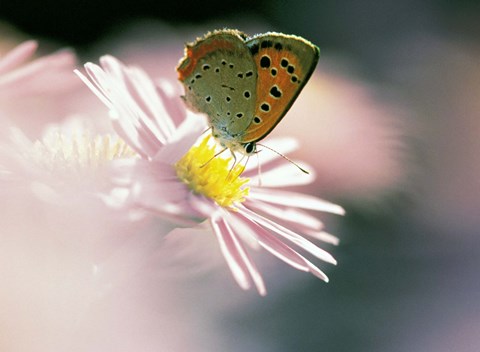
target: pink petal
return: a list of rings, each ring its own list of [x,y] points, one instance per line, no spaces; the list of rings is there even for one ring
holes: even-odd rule
[[[246,169],[242,175],[246,177],[253,178],[263,175],[264,173],[268,173],[278,168],[287,163],[287,161],[278,156],[270,161],[265,162],[264,159],[260,157],[260,152],[249,158],[246,164]]]
[[[158,140],[164,144],[175,130],[175,127],[169,115],[164,107],[164,103],[161,98],[157,93],[157,89],[153,82],[144,71],[137,67],[129,67],[125,66],[119,61],[111,56],[107,55],[100,58],[101,65],[108,72],[117,77],[117,80],[123,83],[123,87],[131,99],[131,104],[137,107],[139,112],[138,117],[142,124],[148,127]]]
[[[138,154],[143,158],[148,158],[149,155],[143,150],[139,140],[139,136],[137,130],[130,121],[125,119],[121,119],[117,118],[112,118],[111,122],[114,129],[121,138]],[[115,112],[111,112],[111,116],[112,114]]]
[[[243,176],[251,178],[251,184],[263,187],[282,187],[304,185],[312,183],[315,179],[315,173],[312,167],[304,163],[295,161],[301,167],[310,173],[306,174],[300,170],[295,165],[284,160],[280,160],[277,162],[272,162],[266,169],[262,164],[259,172],[253,172],[253,170],[249,173],[244,173]]]
[[[258,168],[258,163],[267,170],[271,162],[279,160],[281,161],[284,160],[278,153],[285,155],[299,148],[297,140],[287,137],[282,138],[272,138],[267,141],[269,142],[264,144],[275,151],[270,150],[266,147],[258,146],[259,153],[255,156],[251,158],[249,163],[246,168],[245,172],[248,174],[249,170],[250,171],[256,172]]]
[[[172,137],[168,144],[165,145],[153,159],[172,164],[176,163],[195,143],[201,134],[205,127],[205,122],[196,115],[191,115],[189,114],[186,120],[181,124]]]
[[[315,245],[300,235],[270,220],[266,218],[259,215],[245,207],[239,206],[238,211],[253,221],[276,233],[299,246],[313,255],[322,260],[328,262],[332,264],[336,264],[336,261],[329,253]]]
[[[308,230],[304,232],[308,236],[321,241],[335,245],[339,245],[339,241],[338,237],[324,231],[308,231]]]
[[[304,257],[299,254],[294,250],[269,232],[260,226],[253,222],[247,217],[241,214],[235,214],[236,217],[240,217],[241,219],[251,230],[257,234],[258,241],[261,245],[261,246],[284,262],[297,269],[303,271],[309,271],[309,267]]]
[[[105,94],[100,90],[100,87],[98,87],[96,81],[91,77],[92,81],[91,81],[82,73],[77,69],[75,69],[74,72],[84,83],[107,107],[107,108],[112,109],[113,107],[110,100],[106,98]],[[94,80],[95,84],[91,82]],[[85,65],[89,65],[88,63]]]
[[[33,40],[29,40],[22,43],[9,52],[4,56],[0,60],[0,75],[10,71],[16,67],[22,64],[26,61],[33,56],[38,46],[37,42]]]
[[[112,162],[112,180],[115,186],[122,188],[127,187],[130,191],[130,196],[128,201],[133,207],[137,207],[157,214],[161,216],[168,213],[169,218],[183,217],[187,219],[191,219],[204,220],[211,212],[211,207],[200,212],[195,204],[197,198],[185,184],[179,181],[174,169],[171,165],[162,163],[157,161],[153,162],[145,159],[124,159]]]
[[[319,230],[323,228],[323,223],[316,218],[302,211],[292,208],[288,208],[282,207],[282,208],[258,201],[250,197],[244,204],[246,206],[262,212],[279,219],[283,221],[290,222],[296,226],[301,224],[301,227],[315,230]]]
[[[157,83],[157,93],[161,98],[163,102],[168,115],[172,118],[172,120],[177,127],[185,120],[186,116],[186,110],[184,105],[184,101],[180,97],[181,93],[172,86],[169,81],[165,80],[159,80]]]
[[[114,126],[118,134],[123,138],[143,157],[154,158],[164,146],[174,141],[185,142],[180,140],[188,133],[192,134],[196,129],[196,125],[189,129],[184,127],[177,130],[169,112],[174,110],[166,94],[159,94],[160,90],[146,74],[141,69],[134,67],[127,67],[113,57],[107,55],[100,59],[103,69],[96,65],[90,63],[86,64],[85,68],[93,83],[88,82],[86,78],[77,71],[82,80],[97,94],[112,112],[112,118]],[[180,99],[177,99],[178,105],[175,111],[177,115],[185,116],[185,108],[182,112]],[[172,151],[179,151],[173,145],[168,147],[169,151],[168,156],[172,158]],[[175,158],[172,162],[177,161],[187,149],[180,154],[174,152]]]
[[[211,217],[210,220],[211,225],[219,243],[221,251],[235,279],[238,284],[242,289],[246,290],[250,289],[251,285],[250,279],[247,274],[247,269],[245,263],[241,259],[236,249],[231,242],[231,236],[229,232],[226,228],[224,223],[219,218]]]
[[[164,145],[173,131],[173,125],[163,108],[163,105],[156,93],[155,88],[152,83],[141,70],[132,68],[125,68],[124,82],[126,91],[131,98],[130,104],[135,107],[136,115],[139,124],[149,130],[151,134]]]
[[[138,125],[137,130],[139,138],[139,141],[143,149],[147,152],[148,156],[153,158],[158,152],[162,146],[167,142],[161,139],[164,137],[160,137],[158,133],[151,128],[150,123],[147,124],[147,120],[140,117],[137,121]],[[144,114],[140,113],[141,117]]]
[[[231,242],[235,248],[240,257],[239,259],[244,263],[260,295],[265,296],[267,292],[262,278],[258,270],[248,254],[245,250],[240,241],[239,241],[227,222],[222,217],[222,222],[225,228],[229,234]]]
[[[197,226],[201,219],[196,219],[193,217],[189,218],[185,211],[172,211],[172,209],[162,209],[155,207],[149,207],[144,204],[140,204],[139,207],[144,210],[154,214],[163,219],[177,225],[190,226]]]
[[[38,91],[43,93],[50,90],[56,91],[71,86],[74,82],[70,76],[75,64],[75,56],[70,50],[64,50],[32,61],[19,68],[14,70],[0,78],[0,87],[17,85],[17,87],[20,85],[28,87],[29,91]],[[50,84],[44,84],[47,79]]]
[[[131,79],[135,89],[138,93],[141,99],[137,104],[141,102],[145,104],[145,109],[142,109],[151,113],[150,117],[157,125],[164,136],[167,138],[172,135],[175,130],[175,126],[168,111],[165,107],[165,100],[157,93],[161,90],[157,88],[144,71],[137,68],[131,68],[126,72],[131,73],[127,76]],[[178,101],[179,105],[181,103],[179,99]]]
[[[329,212],[335,214],[342,215],[346,214],[343,208],[339,206],[312,196],[294,192],[282,191],[278,190],[272,191],[255,188],[251,188],[249,194],[251,198],[261,200],[266,202],[301,208],[306,209]]]
[[[105,71],[98,66],[91,63],[86,63],[85,68],[93,83],[93,85],[78,71],[75,72],[87,85],[107,106],[110,110],[116,112],[111,116],[114,120],[114,127],[118,128],[117,132],[122,138],[127,136],[126,141],[131,141],[134,149],[142,155],[152,156],[156,154],[161,146],[165,139],[158,131],[154,124],[145,117],[145,114],[134,101],[126,86],[126,82],[117,80],[111,75],[107,75]],[[110,73],[121,69],[113,64],[108,66]]]
[[[241,240],[249,245],[252,249],[256,250],[260,249],[260,246],[257,233],[251,229],[243,219],[243,216],[239,215],[237,211],[227,211],[221,208],[218,210],[222,210],[222,217],[229,223],[231,227],[235,229],[235,233],[239,236]]]
[[[313,264],[307,260],[307,263],[309,267],[309,271],[314,275],[320,279],[328,283],[329,281],[329,280],[326,274]]]

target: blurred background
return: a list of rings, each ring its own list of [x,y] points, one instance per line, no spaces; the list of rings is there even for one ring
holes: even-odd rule
[[[114,54],[127,63],[143,66],[151,75],[176,80],[174,67],[183,53],[183,43],[216,28],[237,28],[251,34],[273,30],[305,37],[321,47],[321,59],[315,74],[294,106],[275,131],[275,135],[293,135],[302,141],[301,150],[294,156],[308,161],[317,173],[316,183],[304,191],[340,204],[348,211],[344,218],[324,218],[329,230],[340,238],[339,247],[323,246],[338,259],[338,266],[326,269],[331,281],[326,284],[263,255],[260,264],[270,294],[264,299],[236,287],[225,265],[213,272],[186,278],[178,284],[173,297],[183,313],[169,312],[164,318],[173,324],[179,337],[166,348],[155,337],[162,325],[149,325],[153,321],[145,318],[135,334],[150,337],[150,348],[129,350],[162,351],[188,350],[179,342],[187,338],[200,351],[451,351],[472,352],[480,350],[480,90],[480,3],[474,0],[450,1],[443,0],[325,1],[310,0],[290,1],[259,0],[105,1],[16,0],[0,3],[0,38],[3,50],[30,38],[40,40],[40,52],[49,52],[66,46],[75,49],[80,64],[88,60],[96,62],[105,53]],[[147,277],[134,279],[139,289],[124,302],[142,301],[145,314],[163,314],[156,304],[156,276],[150,272]],[[105,335],[115,339],[117,331],[103,327]],[[17,124],[26,128],[30,124],[23,116]],[[128,333],[122,329],[123,339],[129,340]],[[122,319],[129,319],[129,309]]]

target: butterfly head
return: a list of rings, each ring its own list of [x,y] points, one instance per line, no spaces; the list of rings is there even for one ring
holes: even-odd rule
[[[257,152],[257,146],[255,142],[250,142],[242,144],[244,154],[249,155],[253,154]]]
[[[233,152],[238,152],[248,156],[256,153],[257,151],[256,142],[250,142],[244,143],[238,141],[241,139],[237,136],[228,132],[226,128],[225,129],[212,127],[212,135],[222,147],[230,149]]]

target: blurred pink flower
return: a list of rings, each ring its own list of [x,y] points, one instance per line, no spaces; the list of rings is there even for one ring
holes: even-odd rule
[[[105,56],[100,59],[102,68],[89,62],[84,66],[89,78],[78,72],[79,76],[108,107],[117,132],[142,158],[117,162],[117,183],[131,190],[130,203],[180,223],[197,223],[207,220],[218,239],[221,250],[238,284],[244,289],[248,289],[254,284],[261,295],[266,295],[266,289],[260,274],[245,248],[243,242],[256,249],[262,247],[296,269],[311,273],[328,282],[327,276],[306,258],[289,246],[293,244],[319,259],[335,264],[333,257],[303,236],[334,243],[338,242],[335,237],[322,231],[322,223],[302,209],[344,214],[344,210],[338,206],[308,195],[286,191],[281,191],[269,186],[282,187],[310,183],[314,177],[300,173],[293,178],[291,169],[285,168],[285,161],[276,155],[263,160],[262,164],[261,187],[254,185],[260,176],[256,174],[255,162],[240,178],[243,168],[238,165],[229,170],[230,159],[212,158],[215,153],[215,147],[210,145],[208,138],[192,147],[205,126],[201,117],[191,114],[187,117],[179,98],[168,98],[166,92],[160,88],[139,68],[126,67],[113,57]],[[283,142],[276,148],[282,153],[296,148],[293,142]]]
[[[42,57],[34,57],[38,47],[37,41],[30,40],[22,43],[7,53],[0,53],[0,123],[7,123],[19,127],[28,137],[36,139],[40,137],[44,128],[47,123],[56,123],[81,111],[85,113],[86,101],[85,94],[80,90],[82,86],[73,73],[76,63],[75,54],[70,50],[64,49]]]
[[[103,171],[117,142],[93,139],[88,144],[83,131],[70,138],[61,127],[47,132],[41,140],[32,143],[20,130],[4,130],[0,145],[0,276],[2,280],[0,303],[2,334],[0,341],[0,350],[45,351],[73,350],[69,346],[78,344],[75,336],[84,334],[89,323],[96,326],[100,322],[98,313],[90,311],[92,305],[97,305],[116,290],[125,276],[131,276],[136,269],[131,261],[128,266],[125,257],[112,259],[112,255],[126,239],[134,224],[137,232],[141,232],[145,225],[140,221],[133,222],[125,211],[113,210],[104,204],[99,195],[108,179]],[[120,318],[117,314],[101,317],[114,321]]]
[[[319,176],[311,187],[314,192],[359,201],[364,208],[366,201],[375,201],[381,199],[382,194],[397,190],[406,184],[408,152],[405,140],[408,131],[405,120],[408,111],[403,107],[385,99],[377,91],[376,87],[344,73],[334,72],[328,66],[328,57],[322,57],[319,67],[281,124],[273,131],[272,135],[280,135],[288,131],[292,136],[301,140],[303,148],[294,154],[312,164]]]
[[[90,116],[84,119],[61,114],[66,102],[78,97],[76,87],[86,88],[73,73],[74,55],[65,51],[24,64],[36,49],[36,42],[26,42],[5,56],[0,63],[0,202],[0,275],[2,282],[0,293],[0,351],[121,351],[146,350],[153,346],[165,350],[192,350],[196,340],[190,337],[204,332],[202,327],[191,334],[191,318],[185,301],[178,297],[178,276],[172,268],[176,263],[167,252],[183,243],[189,251],[188,243],[198,244],[195,239],[185,235],[172,241],[164,241],[164,235],[172,228],[158,220],[153,223],[141,210],[110,206],[102,195],[111,190],[110,163],[117,158],[137,158],[136,153],[117,136],[100,132]],[[156,265],[154,272],[144,266],[153,259]],[[86,105],[83,112],[91,114],[91,105]],[[60,125],[50,123],[60,119],[65,121]],[[30,117],[28,123],[22,118],[26,116]]]

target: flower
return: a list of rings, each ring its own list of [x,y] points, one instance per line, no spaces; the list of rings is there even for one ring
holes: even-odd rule
[[[0,122],[14,125],[21,128],[25,134],[39,138],[46,122],[58,122],[74,112],[74,108],[80,100],[78,94],[79,82],[72,73],[76,62],[76,57],[71,50],[63,50],[41,57],[34,57],[38,46],[37,41],[30,40],[24,42],[5,54],[0,56]]]
[[[207,139],[195,144],[202,130],[206,127],[201,117],[184,111],[179,98],[169,96],[164,89],[157,85],[139,68],[127,67],[111,56],[105,56],[100,59],[101,67],[91,63],[84,64],[88,76],[76,72],[90,88],[109,108],[116,131],[142,158],[121,160],[116,163],[116,175],[117,185],[130,189],[130,203],[182,224],[208,223],[217,237],[221,250],[238,285],[246,290],[254,285],[261,295],[266,295],[266,289],[261,275],[244,244],[256,249],[263,248],[298,270],[310,272],[324,281],[328,281],[327,275],[290,245],[296,246],[313,256],[332,264],[336,264],[335,258],[312,242],[307,237],[337,244],[337,238],[323,231],[323,223],[303,210],[324,211],[339,214],[345,213],[341,207],[311,196],[275,188],[303,184],[313,181],[313,175],[297,174],[292,178],[292,166],[285,168],[285,161],[276,154],[262,158],[262,174],[258,174],[255,161],[240,175],[243,168],[237,165],[232,167],[230,158],[224,159],[216,155],[216,147]],[[290,140],[282,140],[277,147],[280,152],[289,152],[297,145]]]
[[[117,158],[137,158],[137,154],[118,135],[101,132],[87,119],[64,116],[63,124],[46,124],[53,110],[26,109],[32,121],[36,121],[38,112],[47,118],[36,126],[44,133],[34,138],[18,124],[17,111],[4,108],[4,97],[12,98],[11,106],[29,101],[44,103],[48,100],[42,93],[42,84],[47,90],[64,75],[63,59],[55,62],[43,57],[41,73],[28,67],[37,67],[37,60],[21,68],[2,71],[1,81],[12,85],[9,90],[6,85],[0,87],[0,116],[4,118],[0,132],[0,276],[2,280],[0,303],[2,334],[0,350],[45,351],[118,351],[147,350],[153,345],[165,350],[194,350],[190,337],[192,314],[178,296],[179,283],[173,280],[172,260],[167,254],[170,249],[179,245],[179,240],[164,244],[164,236],[170,229],[157,221],[152,225],[150,218],[126,209],[105,204],[102,194],[110,190],[109,164]],[[163,264],[152,273],[144,263],[153,261]],[[22,50],[33,50],[37,45],[33,42],[27,42]],[[69,75],[81,85],[71,66]],[[37,78],[19,74],[24,71],[37,74]],[[126,312],[136,319],[125,319]],[[155,325],[155,334],[147,327]],[[33,80],[38,90],[31,89]]]

